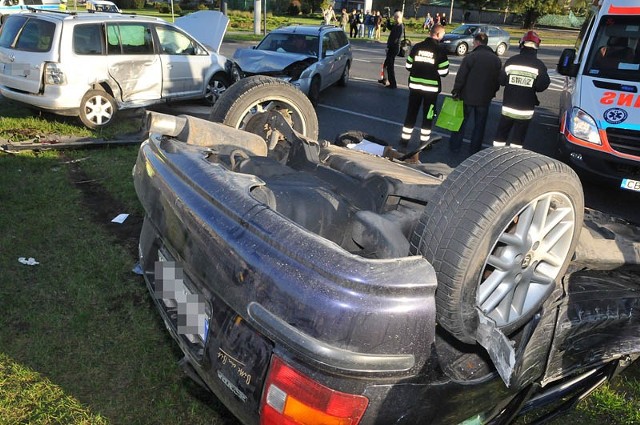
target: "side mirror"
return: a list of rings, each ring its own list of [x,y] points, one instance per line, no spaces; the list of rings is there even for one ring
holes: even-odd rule
[[[324,52],[324,56],[327,57],[334,56],[335,54],[335,50],[327,50]]]
[[[576,77],[578,70],[578,64],[574,63],[576,55],[576,50],[572,48],[568,48],[563,50],[560,57],[559,61],[557,65],[557,71],[559,74],[571,77]]]

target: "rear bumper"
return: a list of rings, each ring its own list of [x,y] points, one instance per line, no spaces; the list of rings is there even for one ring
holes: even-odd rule
[[[253,199],[248,192],[257,183],[245,175],[234,176],[221,166],[204,161],[198,148],[182,150],[181,142],[153,140],[142,145],[134,173],[137,193],[147,213],[140,241],[140,256],[146,282],[166,325],[199,376],[236,416],[246,423],[257,423],[262,386],[272,353],[277,355],[325,386],[353,394],[363,394],[376,383],[390,384],[420,376],[431,355],[431,345],[435,338],[435,274],[430,264],[420,256],[389,260],[368,260],[351,254],[295,225]],[[158,294],[158,259],[175,262],[182,272],[184,287],[202,303],[207,323],[203,336],[179,332],[179,311],[168,307]],[[189,170],[189,179],[182,179],[182,170]],[[179,149],[170,148],[170,143],[180,143]]]
[[[29,93],[14,90],[6,86],[0,86],[0,93],[3,97],[36,107],[37,108],[53,112],[62,115],[78,115],[79,107],[82,97],[90,87],[81,93],[76,93],[69,91],[62,91],[60,86],[48,86],[45,94]]]

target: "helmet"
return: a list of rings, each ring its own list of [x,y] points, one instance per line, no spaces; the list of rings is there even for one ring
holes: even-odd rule
[[[541,41],[540,37],[539,37],[535,31],[528,31],[528,32],[524,34],[520,41],[520,48],[525,47],[529,47],[537,49],[539,48]]]

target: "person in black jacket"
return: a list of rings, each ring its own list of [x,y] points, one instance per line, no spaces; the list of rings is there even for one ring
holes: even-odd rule
[[[464,103],[464,120],[459,130],[451,134],[449,147],[452,152],[459,152],[467,123],[473,118],[474,124],[471,139],[470,150],[471,154],[478,152],[482,146],[490,104],[500,86],[499,79],[502,63],[500,59],[492,49],[487,46],[489,37],[484,33],[479,33],[474,36],[474,50],[464,58],[457,73],[452,93],[452,97],[462,99]]]
[[[550,84],[550,79],[545,64],[537,58],[537,51],[541,41],[538,35],[533,31],[529,31],[522,38],[520,42],[521,52],[506,61],[500,75],[500,85],[505,86],[503,100],[502,113],[493,143],[494,146],[502,146],[509,145],[522,148],[529,125],[533,117],[535,106],[539,104],[536,93],[546,90]]]
[[[400,49],[400,44],[404,29],[402,21],[402,11],[396,11],[393,16],[393,23],[391,26],[387,42],[386,53],[386,57],[383,66],[383,78],[377,81],[386,87],[393,89],[397,88],[397,84],[395,76],[395,72],[394,68],[395,64],[395,59]]]
[[[401,148],[406,148],[409,143],[421,106],[423,111],[422,124],[420,134],[420,143],[422,144],[429,140],[434,116],[437,97],[441,90],[441,78],[449,74],[449,63],[446,51],[439,43],[445,33],[444,27],[435,24],[430,31],[430,36],[413,47],[406,60],[406,67],[409,72],[409,95],[407,111],[403,126],[400,144]]]

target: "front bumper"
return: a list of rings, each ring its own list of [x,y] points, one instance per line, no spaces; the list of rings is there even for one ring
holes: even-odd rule
[[[624,179],[640,180],[640,161],[636,161],[629,159],[613,155],[609,153],[575,144],[570,142],[561,134],[561,141],[563,153],[568,159],[569,163],[577,169],[600,178],[604,182],[614,184],[619,187]]]

